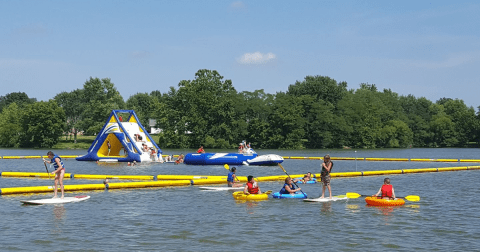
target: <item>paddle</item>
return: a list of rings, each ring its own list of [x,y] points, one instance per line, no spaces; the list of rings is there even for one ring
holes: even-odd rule
[[[405,197],[398,197],[396,198],[401,198],[405,199],[409,201],[420,201],[420,197],[417,195],[409,195]],[[349,198],[353,198],[364,197],[368,197],[371,195],[361,195],[357,193],[353,192],[347,192],[346,195]]]
[[[49,178],[50,180],[50,174],[46,165],[46,161],[44,159],[44,164]]]
[[[290,178],[297,188],[300,188],[296,183],[290,176],[279,162],[278,164],[288,177]],[[301,190],[300,190],[304,195],[307,199],[307,195]]]

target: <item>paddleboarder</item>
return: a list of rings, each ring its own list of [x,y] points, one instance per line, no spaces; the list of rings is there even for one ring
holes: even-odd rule
[[[328,188],[329,192],[329,199],[332,199],[332,193],[330,183],[331,178],[330,174],[333,167],[333,163],[330,159],[330,157],[328,154],[324,156],[324,161],[321,166],[321,180],[323,184],[322,189],[322,196],[319,198],[324,198],[325,193],[325,189]]]
[[[55,171],[50,173],[55,175],[55,179],[54,186],[55,184],[54,197],[52,198],[57,198],[58,183],[59,185],[60,183],[61,193],[62,194],[61,199],[65,198],[64,197],[64,192],[63,179],[65,172],[65,168],[62,159],[57,155],[55,155],[52,151],[48,151],[47,155],[50,159],[50,161],[43,158],[43,161],[50,164],[53,164]]]
[[[236,173],[236,167],[232,167],[228,175],[227,179],[228,187],[240,187],[244,185],[242,184],[237,183],[237,181],[240,182],[240,181],[236,176],[235,171]]]
[[[396,198],[394,190],[393,185],[390,184],[390,180],[389,178],[385,178],[384,181],[384,183],[377,193],[377,194],[371,196],[378,197],[379,197],[380,194],[382,194],[381,198],[384,199],[394,199]]]

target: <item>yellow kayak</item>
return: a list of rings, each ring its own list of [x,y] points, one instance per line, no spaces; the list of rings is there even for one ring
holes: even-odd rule
[[[235,192],[232,194],[234,199],[239,200],[267,200],[269,195],[268,193],[256,194],[245,194],[242,192]]]

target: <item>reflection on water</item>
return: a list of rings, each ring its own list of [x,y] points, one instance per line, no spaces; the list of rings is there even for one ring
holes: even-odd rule
[[[248,214],[253,214],[256,212],[254,211],[259,205],[259,201],[255,201],[239,200],[235,200],[236,204],[239,205],[241,204],[246,206],[246,210]]]
[[[53,211],[53,215],[54,219],[53,220],[54,227],[52,231],[53,234],[57,234],[62,233],[63,226],[65,225],[66,215],[66,211],[63,205],[54,205]]]
[[[331,213],[332,211],[332,202],[324,202],[326,203],[322,203],[321,212],[324,213]]]
[[[354,213],[359,211],[359,205],[355,204],[346,204],[346,209],[350,210],[350,212]]]
[[[368,208],[372,208],[377,210],[376,212],[383,215],[388,216],[393,214],[394,210],[399,208],[402,206],[371,206],[367,204],[366,207]]]
[[[55,205],[53,210],[54,216],[56,221],[63,220],[66,218],[65,213],[66,215],[66,211],[63,205]]]

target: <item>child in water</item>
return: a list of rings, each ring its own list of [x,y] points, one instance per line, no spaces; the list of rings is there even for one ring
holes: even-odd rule
[[[384,181],[384,183],[377,193],[378,194],[376,194],[372,196],[379,197],[380,193],[382,194],[382,199],[394,199],[396,198],[393,186],[390,184],[390,180],[389,178],[385,178]]]

